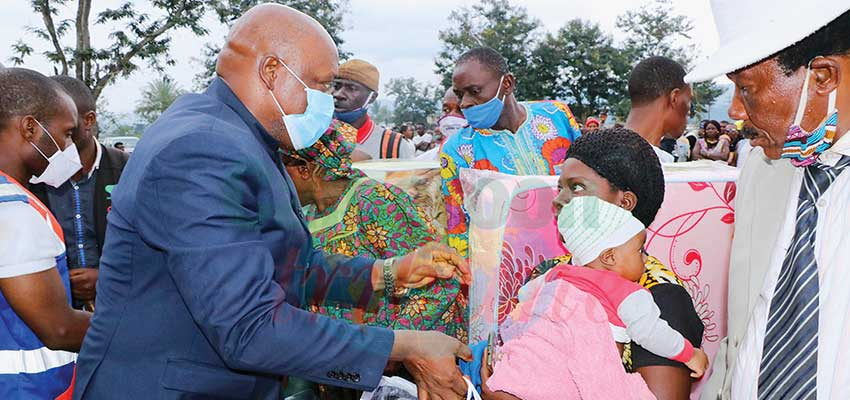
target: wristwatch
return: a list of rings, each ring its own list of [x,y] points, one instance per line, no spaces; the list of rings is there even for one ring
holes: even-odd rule
[[[407,288],[397,288],[395,283],[395,275],[393,274],[392,267],[396,260],[396,258],[391,258],[384,260],[383,269],[384,285],[385,285],[384,289],[386,297],[402,297],[408,293],[409,289]]]

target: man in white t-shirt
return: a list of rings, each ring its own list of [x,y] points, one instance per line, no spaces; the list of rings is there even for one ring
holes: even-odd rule
[[[0,69],[0,222],[0,320],[0,399],[55,398],[68,390],[72,383],[76,357],[89,324],[91,313],[72,309],[68,273],[62,229],[51,213],[22,183],[29,182],[60,186],[81,168],[78,154],[69,137],[77,123],[77,109],[71,98],[53,81],[37,72],[20,68]]]
[[[667,57],[649,57],[637,64],[632,71],[628,88],[632,106],[626,122],[625,127],[637,133],[651,144],[661,163],[671,163],[675,161],[674,155],[659,148],[662,138],[667,136],[673,139],[677,139],[682,136],[686,127],[688,114],[690,110],[692,97],[692,91],[690,86],[684,82],[685,72],[684,68],[677,62]]]

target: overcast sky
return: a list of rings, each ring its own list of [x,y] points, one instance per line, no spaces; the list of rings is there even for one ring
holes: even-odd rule
[[[380,69],[382,85],[392,78],[413,77],[418,80],[436,83],[440,80],[434,73],[434,59],[441,48],[438,31],[449,27],[448,16],[452,9],[477,3],[471,0],[350,0],[349,9],[344,18],[346,28],[342,36],[345,41],[343,48],[355,56],[373,62]],[[539,19],[546,31],[555,31],[573,18],[582,18],[599,23],[604,30],[615,34],[615,39],[622,37],[616,32],[615,23],[617,16],[649,1],[645,0],[527,0],[510,2],[526,7],[530,15]],[[4,10],[0,15],[0,58],[7,67],[11,56],[11,45],[21,38],[32,45],[37,53],[29,58],[25,66],[53,75],[53,66],[39,53],[49,48],[44,42],[27,33],[25,26],[41,26],[41,17],[32,11],[29,0],[4,0]],[[222,42],[227,29],[210,16],[203,21],[210,31],[206,37],[198,37],[185,30],[173,32],[172,55],[178,64],[165,71],[185,89],[193,88],[192,79],[200,67],[196,59],[201,56],[204,42]],[[706,56],[717,48],[718,40],[708,0],[673,0],[674,11],[692,18],[694,25],[692,36],[702,55]],[[144,68],[127,79],[120,79],[105,90],[104,95],[111,111],[122,113],[131,112],[139,98],[142,87],[156,76],[155,72]],[[93,43],[95,47],[107,42],[108,31],[99,25],[92,25]],[[102,0],[96,3],[91,15],[94,19],[98,11],[124,2],[116,0]],[[74,17],[76,1],[71,1],[75,8],[63,7],[57,20]],[[69,35],[68,46],[72,39]]]

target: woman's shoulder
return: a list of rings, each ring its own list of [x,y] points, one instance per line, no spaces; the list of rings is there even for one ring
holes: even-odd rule
[[[694,306],[693,300],[685,285],[679,277],[671,270],[654,257],[648,257],[646,262],[647,270],[638,283],[650,291],[661,312],[662,317],[673,327],[687,337],[689,336],[686,332],[691,332],[690,339],[702,338],[703,324]]]
[[[638,284],[648,289],[660,284],[671,284],[679,286],[683,286],[684,285],[680,278],[669,268],[662,263],[656,257],[648,256],[645,264],[646,270],[639,281]]]

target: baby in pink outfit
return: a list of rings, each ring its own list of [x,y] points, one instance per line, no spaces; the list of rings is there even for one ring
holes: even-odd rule
[[[650,293],[635,283],[645,271],[643,247],[646,235],[643,225],[628,212],[592,196],[576,197],[563,208],[559,216],[558,224],[567,248],[573,254],[573,262],[585,266],[561,265],[526,285],[520,293],[520,303],[500,330],[503,345],[496,352],[492,376],[486,381],[484,399],[522,399],[526,400],[573,399],[650,399],[654,398],[639,374],[628,374],[622,367],[620,354],[613,342],[625,343],[633,341],[655,354],[682,362],[694,371],[691,376],[700,378],[709,364],[706,355],[660,318],[660,312]]]

